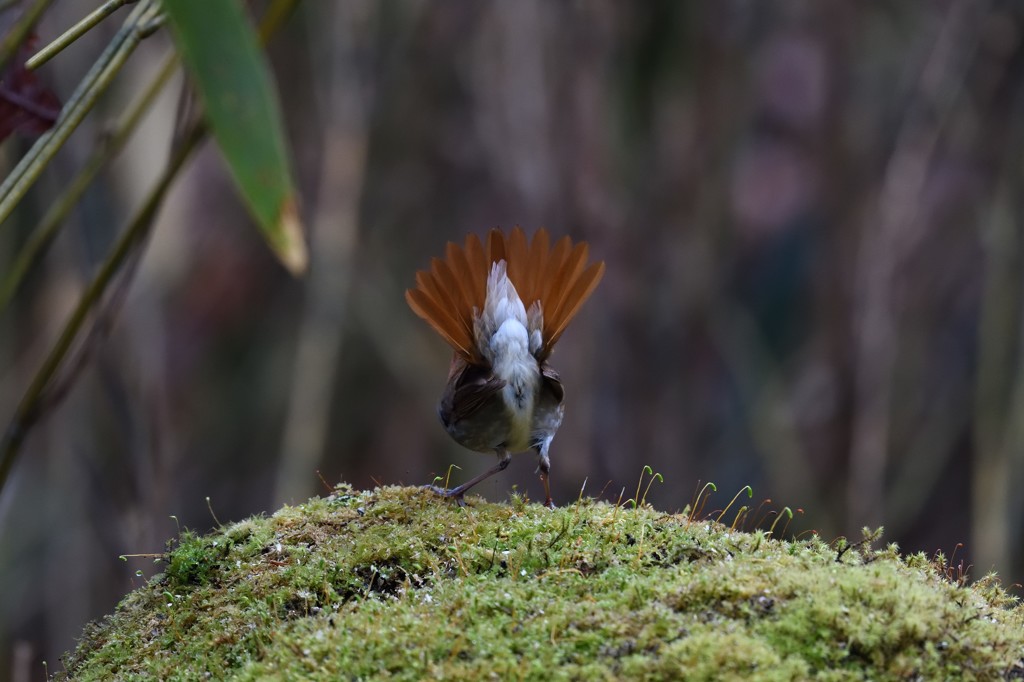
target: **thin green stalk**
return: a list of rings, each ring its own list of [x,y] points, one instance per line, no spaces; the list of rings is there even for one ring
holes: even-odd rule
[[[108,258],[83,294],[59,337],[22,398],[0,443],[0,494],[2,492],[29,428],[41,415],[47,391],[75,341],[91,310],[99,303],[112,279],[117,275],[136,246],[142,244],[149,231],[157,211],[171,184],[193,151],[206,136],[206,125],[198,124],[191,128],[174,151],[166,169]],[[268,10],[260,27],[260,37],[264,43],[297,4],[299,0],[276,0]]]
[[[124,25],[83,80],[63,109],[54,127],[41,136],[0,185],[0,223],[7,219],[14,208],[56,153],[60,149],[113,80],[139,42],[153,29],[153,24],[159,17],[159,7],[151,0],[142,0],[129,16]]]
[[[33,70],[50,60],[54,56],[71,44],[121,7],[139,0],[109,0],[68,29],[56,39],[40,50],[25,62],[26,68]]]
[[[36,0],[19,18],[8,33],[0,41],[0,73],[4,69],[16,53],[19,48],[26,40],[31,31],[39,19],[52,2],[52,0]]]
[[[120,151],[175,71],[179,60],[176,52],[168,57],[156,76],[143,94],[127,112],[111,135],[97,148],[60,197],[55,200],[18,254],[11,268],[0,285],[0,311],[5,310],[22,283],[27,272],[38,260],[55,235],[74,206],[105,164]]]
[[[0,489],[1,492],[22,442],[30,427],[38,418],[44,395],[72,346],[93,307],[99,302],[107,287],[134,249],[148,233],[163,198],[182,166],[206,134],[206,127],[200,124],[193,127],[173,154],[157,185],[153,188],[106,260],[83,294],[56,342],[23,397],[4,436],[0,450]]]
[[[28,271],[39,258],[57,233],[62,223],[106,162],[120,151],[140,120],[174,72],[178,59],[177,53],[169,57],[148,89],[125,116],[105,144],[96,150],[65,191],[51,206],[30,238],[22,248],[0,286],[0,311],[5,310],[20,287]],[[259,27],[260,38],[264,43],[288,17],[297,4],[299,0],[278,0],[269,7]],[[100,11],[111,8],[102,16],[106,16],[119,7],[139,0],[111,0],[76,26],[81,26]],[[36,55],[36,60],[45,50]]]

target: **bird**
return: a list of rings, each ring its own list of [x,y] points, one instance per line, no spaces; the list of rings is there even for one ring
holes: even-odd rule
[[[405,299],[414,313],[426,321],[454,350],[447,379],[437,410],[441,424],[454,441],[473,451],[497,454],[498,461],[493,467],[456,487],[424,486],[430,490],[463,506],[465,491],[508,467],[513,453],[535,451],[547,507],[554,508],[549,485],[550,445],[563,419],[565,392],[560,376],[547,361],[570,321],[599,284],[606,268],[603,261],[588,264],[589,245],[564,236],[552,245],[547,229],[538,229],[530,240],[518,225],[507,234],[498,228],[490,229],[485,241],[470,233],[462,246],[449,241],[443,258],[433,258],[429,269],[416,272],[415,287],[406,290]]]

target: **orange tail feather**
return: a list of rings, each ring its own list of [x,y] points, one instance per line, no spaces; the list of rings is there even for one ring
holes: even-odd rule
[[[604,262],[588,264],[588,245],[584,242],[574,244],[565,236],[552,247],[547,230],[540,228],[529,242],[521,227],[515,227],[507,236],[498,229],[491,229],[484,244],[476,235],[469,235],[462,247],[451,242],[447,246],[444,259],[433,259],[430,271],[417,272],[415,289],[406,290],[406,299],[413,311],[425,320],[467,361],[475,363],[484,362],[474,338],[473,317],[484,307],[487,277],[492,263],[505,259],[509,276],[526,309],[539,300],[544,319],[541,350],[536,354],[541,361],[547,357],[571,320],[594,290],[604,274]]]

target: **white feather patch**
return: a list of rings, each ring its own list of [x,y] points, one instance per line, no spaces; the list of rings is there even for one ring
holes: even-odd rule
[[[533,354],[541,343],[539,330],[540,306],[532,306],[529,319],[524,305],[508,276],[506,262],[502,260],[493,264],[488,279],[484,309],[475,322],[475,332],[481,352],[491,364],[495,375],[507,383],[502,392],[511,420],[511,431],[508,445],[510,450],[528,449],[531,438],[531,424],[535,401],[540,382],[539,365]],[[528,331],[528,324],[534,333]]]

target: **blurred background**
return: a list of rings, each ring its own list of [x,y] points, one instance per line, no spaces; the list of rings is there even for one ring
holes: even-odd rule
[[[403,291],[448,241],[516,225],[584,239],[607,265],[606,277],[561,341],[552,360],[567,386],[567,413],[552,449],[554,499],[633,497],[645,464],[663,475],[646,500],[669,513],[683,509],[707,480],[719,487],[704,510],[720,509],[748,483],[765,511],[800,508],[786,534],[815,530],[827,541],[880,524],[903,551],[943,552],[976,579],[994,569],[1019,594],[1024,472],[1024,358],[1021,353],[1024,240],[1024,5],[997,1],[872,2],[490,1],[304,2],[269,46],[309,231],[311,270],[303,281],[286,274],[256,232],[215,147],[208,143],[170,193],[120,314],[69,391],[32,432],[0,501],[0,679],[39,679],[43,659],[54,673],[86,621],[102,616],[160,565],[122,554],[160,553],[181,527],[201,531],[328,492],[328,485],[425,484],[455,463],[452,482],[463,481],[494,463],[451,442],[435,418],[451,352],[403,301]],[[86,282],[168,159],[181,84],[171,87],[130,145],[90,191],[0,323],[0,413],[5,424]],[[163,31],[145,41],[113,88],[0,232],[0,268],[6,268],[41,212],[172,46]],[[38,73],[63,101],[118,26],[97,28]],[[503,501],[514,488],[535,500],[543,494],[530,454],[473,491]],[[46,43],[96,5],[83,0],[56,1],[37,29]],[[11,137],[0,150],[6,173],[32,140]]]

